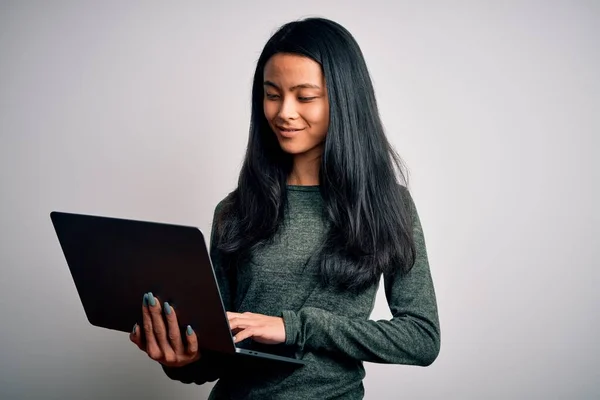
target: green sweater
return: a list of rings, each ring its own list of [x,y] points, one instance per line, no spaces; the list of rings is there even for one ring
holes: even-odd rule
[[[252,261],[238,269],[236,282],[230,282],[220,268],[219,255],[211,238],[211,254],[226,309],[230,311],[250,312],[283,317],[286,336],[285,345],[273,346],[273,350],[289,351],[306,361],[306,365],[296,369],[287,369],[277,365],[272,368],[247,365],[230,365],[210,354],[193,364],[180,368],[163,368],[170,378],[184,382],[200,384],[218,379],[209,399],[362,399],[364,394],[362,381],[365,375],[363,361],[371,362],[428,366],[437,358],[440,346],[440,331],[436,299],[428,262],[423,234],[416,209],[408,191],[403,190],[411,206],[414,220],[413,233],[417,251],[415,265],[408,275],[384,276],[385,293],[393,318],[379,321],[369,320],[378,287],[374,285],[357,295],[320,287],[316,263],[304,264],[322,241],[326,230],[326,224],[322,216],[323,204],[318,186],[289,186],[288,190],[289,206],[285,217],[286,221],[276,235],[274,242],[253,255]]]

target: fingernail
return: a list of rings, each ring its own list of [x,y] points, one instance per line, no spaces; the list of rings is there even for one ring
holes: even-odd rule
[[[156,304],[156,300],[151,291],[150,293],[149,291],[148,296],[148,302],[150,305],[151,306],[155,306]]]
[[[133,327],[132,333],[135,335],[136,333],[137,323],[135,323]]]
[[[191,336],[193,332],[193,331],[190,325],[188,325],[186,330],[186,334],[189,336]]]
[[[233,337],[233,341],[235,342],[236,341],[236,337],[234,335]]]
[[[144,306],[148,306],[148,294],[144,294],[143,299],[143,304]]]
[[[164,302],[164,309],[167,315],[170,315],[172,310],[171,309],[171,308],[168,302]]]

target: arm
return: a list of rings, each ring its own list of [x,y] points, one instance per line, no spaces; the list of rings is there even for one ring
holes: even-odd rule
[[[184,383],[191,383],[202,384],[217,380],[221,375],[224,365],[224,360],[216,354],[206,352],[202,352],[201,358],[197,361],[183,367],[171,368],[161,365],[165,373],[171,379],[180,381]],[[220,254],[216,246],[215,231],[216,233],[216,220],[217,214],[220,210],[221,202],[216,207],[214,213],[210,241],[210,255],[218,282],[222,299],[226,309],[229,310],[231,306],[231,299],[230,282],[222,266]]]
[[[295,344],[301,349],[315,351],[329,351],[348,356],[354,359],[371,362],[428,366],[437,358],[440,347],[440,331],[436,299],[428,262],[424,238],[419,218],[413,201],[406,190],[413,215],[413,232],[416,248],[416,258],[414,266],[407,275],[396,274],[384,276],[385,293],[393,318],[389,320],[358,320],[338,315],[320,308],[310,307],[303,308],[299,312],[283,311],[286,335],[286,344],[291,345]]]

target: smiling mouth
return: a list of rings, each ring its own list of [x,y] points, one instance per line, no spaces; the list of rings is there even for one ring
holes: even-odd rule
[[[294,132],[299,131],[304,129],[289,129],[283,128],[278,126],[277,128],[282,132]]]

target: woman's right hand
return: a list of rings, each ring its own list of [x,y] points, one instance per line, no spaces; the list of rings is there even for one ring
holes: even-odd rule
[[[143,322],[143,328],[146,342],[145,347],[142,340],[141,329],[137,323],[134,325],[133,330],[130,334],[130,340],[134,343],[151,358],[156,361],[167,367],[181,367],[196,361],[200,359],[200,354],[196,334],[188,324],[186,331],[186,338],[187,346],[184,346],[181,336],[175,310],[168,303],[164,302],[164,309],[161,305],[158,298],[154,297],[152,293],[148,293],[144,295],[142,308]]]

